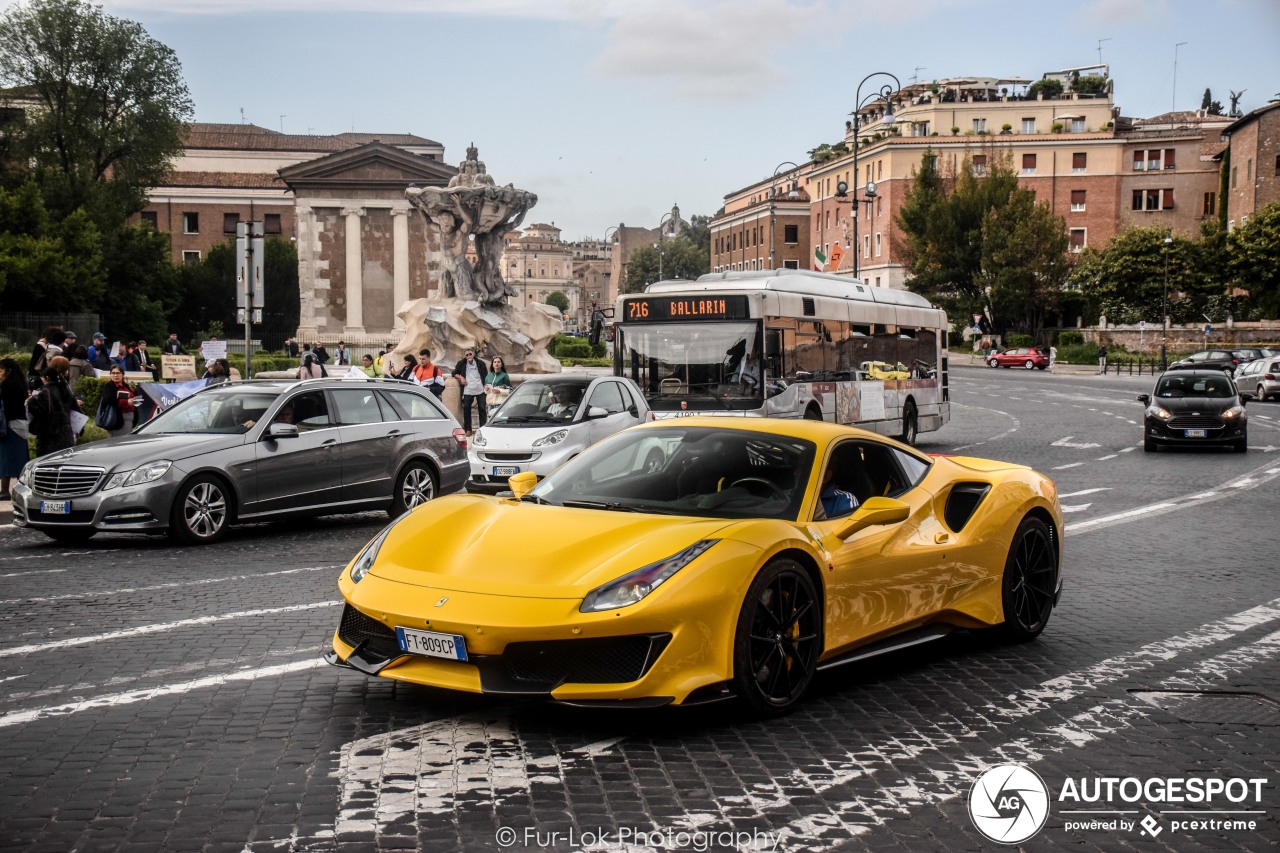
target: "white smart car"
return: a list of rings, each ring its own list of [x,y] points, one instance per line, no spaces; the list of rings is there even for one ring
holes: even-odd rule
[[[654,418],[637,386],[629,379],[622,377],[561,374],[527,381],[519,385],[502,405],[491,416],[486,426],[476,431],[469,441],[470,478],[466,484],[466,491],[493,494],[507,489],[509,476],[528,471],[544,476],[594,443],[621,430]]]

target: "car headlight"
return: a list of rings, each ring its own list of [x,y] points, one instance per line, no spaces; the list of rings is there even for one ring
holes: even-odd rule
[[[21,470],[17,479],[19,483],[25,486],[29,486],[32,478],[32,471],[34,467],[34,461],[25,465]]]
[[[562,429],[533,442],[533,447],[542,447],[556,444],[564,440],[569,434],[568,429]]]
[[[482,447],[487,444],[487,439],[481,429],[477,429],[470,438],[470,443],[475,446]]]
[[[1229,408],[1222,413],[1222,416],[1227,419],[1233,419],[1242,416],[1245,411],[1244,406],[1237,405]]]
[[[1166,409],[1157,405],[1152,405],[1147,409],[1147,414],[1162,420],[1167,420],[1172,417],[1171,413]]]
[[[111,476],[102,489],[106,490],[121,486],[135,486],[155,481],[167,473],[171,466],[171,462],[166,460],[159,460],[139,467],[131,471],[119,472]]]
[[[383,543],[395,523],[394,522],[385,528],[364,547],[352,564],[349,573],[351,580],[355,583],[359,583],[372,567]]]
[[[629,573],[588,593],[579,608],[580,612],[598,612],[628,606],[643,599],[666,580],[695,559],[719,540],[709,539],[700,541],[674,555]]]

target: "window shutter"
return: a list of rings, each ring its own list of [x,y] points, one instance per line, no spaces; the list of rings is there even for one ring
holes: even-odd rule
[[[1137,171],[1142,171],[1145,167],[1145,158],[1144,151],[1140,150],[1135,150],[1133,153],[1133,169]]]
[[[1085,204],[1086,192],[1085,190],[1071,190],[1071,205],[1081,205]]]
[[[1087,153],[1082,152],[1073,153],[1072,165],[1073,169],[1082,169],[1086,168]]]
[[[1163,198],[1162,209],[1174,209],[1174,193],[1173,189],[1163,189]]]
[[[1030,169],[1034,170],[1036,167],[1036,154],[1031,153],[1029,154],[1023,154],[1022,161],[1022,169]]]
[[[1164,155],[1164,169],[1171,169],[1175,168],[1175,149],[1169,148],[1171,149],[1165,149]]]

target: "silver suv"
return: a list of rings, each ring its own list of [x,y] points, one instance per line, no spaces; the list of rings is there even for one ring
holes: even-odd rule
[[[458,490],[467,478],[466,437],[456,421],[425,388],[393,380],[324,379],[304,381],[253,381],[212,385],[176,403],[128,435],[40,457],[26,465],[13,488],[14,525],[37,529],[62,542],[84,541],[98,532],[165,533],[187,543],[210,543],[222,537],[230,524],[386,509],[393,517],[440,494]]]

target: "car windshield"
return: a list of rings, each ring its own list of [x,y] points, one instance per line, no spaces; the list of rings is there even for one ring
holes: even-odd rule
[[[534,380],[521,383],[501,406],[490,422],[497,425],[564,423],[574,419],[590,381],[583,379]]]
[[[1185,377],[1168,376],[1160,378],[1155,395],[1160,398],[1182,398],[1187,397],[1210,398],[1221,398],[1232,397],[1235,393],[1227,377]]]
[[[618,346],[622,359],[622,373],[637,382],[651,408],[658,411],[724,409],[755,409],[762,405],[764,384],[771,378],[760,357],[759,321],[734,322],[691,322],[640,324],[618,328]]]
[[[806,440],[751,431],[720,428],[671,426],[660,428],[626,430],[591,447],[540,482],[525,499],[555,505],[714,518],[768,518],[795,520],[810,477],[817,446]]]
[[[179,401],[140,427],[138,432],[152,434],[178,433],[197,434],[243,434],[260,419],[279,396],[279,391],[233,386],[215,387]]]

